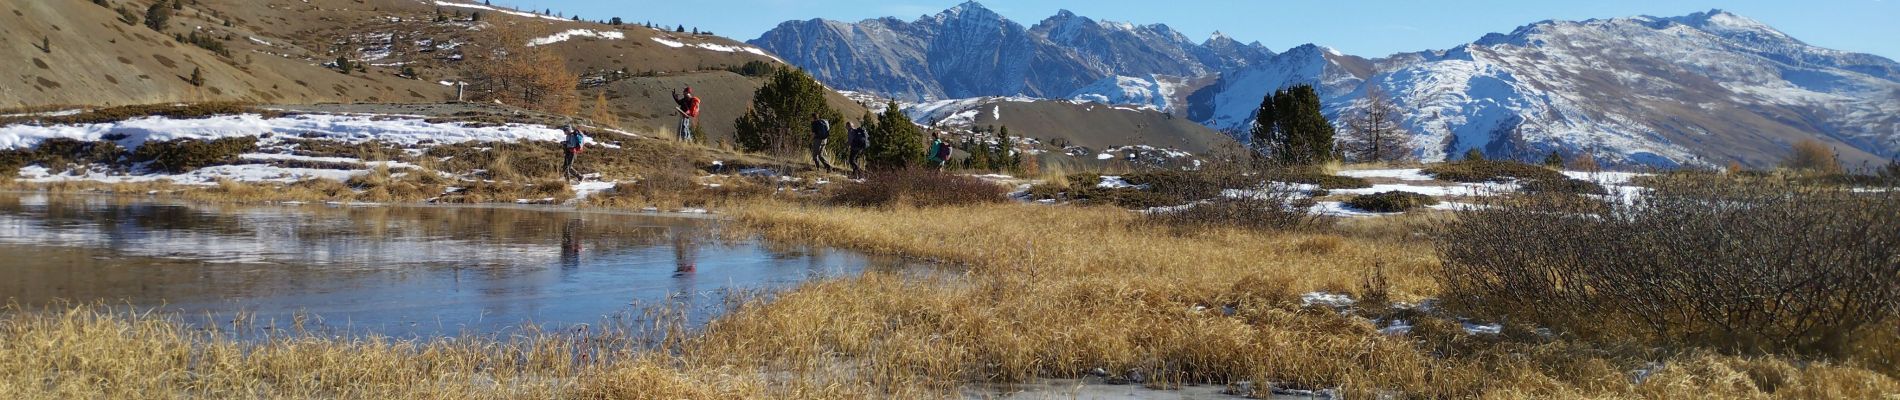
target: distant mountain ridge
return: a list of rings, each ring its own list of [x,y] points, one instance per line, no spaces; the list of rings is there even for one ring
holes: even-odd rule
[[[1818,139],[1833,146],[1850,166],[1900,157],[1900,64],[1882,57],[1815,47],[1752,19],[1716,9],[1673,18],[1645,16],[1577,21],[1541,21],[1451,48],[1367,59],[1309,43],[1277,54],[1255,43],[1245,45],[1219,34],[1197,45],[1166,26],[1095,21],[1066,11],[1026,28],[972,2],[911,22],[888,18],[852,23],[819,20],[786,22],[753,42],[810,71],[832,86],[912,100],[1015,95],[1151,107],[1173,112],[1239,137],[1251,123],[1252,113],[1267,92],[1297,83],[1317,86],[1334,121],[1358,110],[1368,89],[1376,87],[1404,109],[1420,158],[1433,161],[1476,148],[1493,157],[1538,158],[1552,151],[1572,155],[1588,153],[1607,163],[1658,166],[1742,164],[1759,167],[1773,165],[1795,140]],[[1183,83],[1217,79],[1212,85]]]
[[[1030,27],[1014,22],[975,2],[967,2],[945,11],[908,22],[891,17],[851,23],[816,19],[786,22],[749,43],[771,51],[792,64],[805,68],[827,84],[846,90],[871,92],[912,101],[990,96],[1024,95],[1049,98],[1065,97],[1074,90],[1113,76],[1202,76],[1248,65],[1254,60],[1274,53],[1257,43],[1241,44],[1222,35],[1199,45],[1166,25],[1144,25],[1094,20],[1065,10]]]
[[[1831,144],[1850,165],[1879,162],[1900,155],[1900,81],[1894,78],[1900,65],[1881,57],[1813,47],[1754,20],[1716,9],[1681,17],[1643,17],[1539,22],[1447,50],[1399,54],[1370,61],[1307,45],[1253,66],[1225,73],[1220,82],[1191,97],[1190,118],[1229,132],[1245,131],[1262,95],[1290,84],[1316,84],[1333,118],[1351,114],[1363,103],[1366,90],[1375,86],[1409,112],[1405,118],[1424,159],[1440,159],[1476,148],[1493,157],[1533,158],[1554,151],[1568,154],[1591,153],[1607,162],[1668,167],[1691,164],[1720,165],[1733,161],[1756,167],[1772,166],[1794,141],[1812,138]]]

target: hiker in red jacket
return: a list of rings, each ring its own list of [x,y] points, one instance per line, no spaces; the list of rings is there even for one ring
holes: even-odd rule
[[[683,96],[677,92],[672,95],[677,104],[676,112],[681,118],[679,125],[678,140],[689,142],[693,140],[692,135],[692,130],[694,122],[699,114],[700,99],[694,96],[691,87],[685,87]]]

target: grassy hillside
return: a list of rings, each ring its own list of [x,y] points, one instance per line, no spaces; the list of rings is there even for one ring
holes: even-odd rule
[[[467,81],[467,64],[485,52],[478,36],[498,24],[508,24],[560,54],[570,71],[582,76],[583,114],[591,111],[595,94],[604,93],[622,126],[637,130],[671,127],[671,91],[691,85],[706,101],[701,121],[713,138],[729,137],[732,122],[743,111],[759,81],[727,70],[755,61],[776,63],[775,59],[739,42],[720,37],[548,17],[469,3],[402,0],[323,0],[295,1],[191,0],[173,14],[163,33],[121,18],[119,8],[142,18],[151,0],[106,0],[106,7],[76,0],[43,2],[14,2],[0,7],[0,68],[15,71],[0,88],[0,109],[9,109],[215,101],[236,101],[289,104],[340,103],[433,103],[455,100],[455,89],[441,82]],[[176,40],[175,35],[196,33],[226,49],[222,53]],[[340,72],[333,64],[339,57],[363,64],[360,71]],[[840,96],[834,96],[834,105],[854,114],[863,110]],[[202,70],[203,87],[189,82],[194,69]],[[549,38],[578,31],[586,33],[557,41]],[[50,49],[40,49],[42,38],[51,43]]]

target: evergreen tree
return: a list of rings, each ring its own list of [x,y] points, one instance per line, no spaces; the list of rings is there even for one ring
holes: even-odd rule
[[[900,169],[920,164],[925,156],[927,143],[921,129],[904,114],[893,100],[888,103],[885,112],[881,114],[875,130],[869,130],[870,146],[866,152],[866,158],[869,168],[880,169]]]
[[[997,170],[1006,170],[1013,171],[1020,167],[1021,161],[1020,154],[1016,152],[1013,139],[1007,126],[1001,126],[998,132],[998,140],[997,155],[993,157],[993,164]]]
[[[483,13],[479,11],[475,11],[470,14],[471,21],[478,22],[482,20]]]
[[[344,57],[338,57],[335,62],[337,68],[341,73],[347,74],[353,70],[354,68],[350,60]]]
[[[193,86],[197,86],[201,87],[204,85],[205,81],[202,75],[201,69],[195,66],[189,79],[189,81]]]
[[[841,115],[825,103],[825,88],[804,71],[794,68],[782,68],[771,76],[765,85],[756,90],[751,106],[735,123],[735,140],[742,150],[756,152],[770,151],[787,155],[792,151],[804,149],[808,139],[810,117],[815,113],[829,120],[836,121],[841,119]]]
[[[990,160],[991,153],[988,144],[974,139],[974,135],[970,138],[965,138],[962,148],[971,155],[964,160],[964,166],[969,169],[978,170],[991,169]]]
[[[1276,162],[1288,165],[1311,165],[1330,161],[1334,156],[1334,128],[1321,112],[1321,103],[1316,90],[1311,85],[1299,85],[1290,88],[1278,90],[1265,98],[1256,113],[1256,119],[1251,133],[1253,144],[1257,151],[1263,151]]]
[[[1468,150],[1465,154],[1463,159],[1467,161],[1481,161],[1485,160],[1484,152],[1477,148],[1473,148]]]
[[[1557,151],[1553,150],[1547,155],[1543,161],[1543,163],[1546,167],[1555,168],[1562,168],[1565,163],[1564,159]]]
[[[679,33],[685,33],[686,31],[684,26],[683,25],[679,25],[674,32]]]
[[[623,21],[622,18],[618,17],[612,17],[609,24],[612,25],[616,26],[623,25]]]
[[[148,8],[145,17],[146,26],[156,31],[163,32],[167,25],[172,14],[171,10],[165,6],[164,2],[154,4]]]

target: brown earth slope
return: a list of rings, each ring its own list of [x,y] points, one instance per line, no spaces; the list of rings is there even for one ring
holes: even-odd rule
[[[673,126],[670,92],[689,85],[705,99],[700,122],[713,139],[730,137],[732,123],[744,110],[761,80],[727,71],[753,61],[778,63],[772,56],[745,51],[751,46],[722,37],[669,32],[636,25],[617,25],[534,16],[475,3],[402,0],[198,0],[185,2],[162,33],[121,19],[119,8],[140,16],[153,0],[107,0],[104,8],[84,0],[51,0],[0,4],[0,72],[0,109],[62,106],[94,106],[223,100],[292,104],[336,102],[433,103],[454,100],[455,90],[444,82],[466,81],[466,55],[484,51],[476,37],[497,24],[509,24],[538,39],[566,31],[617,32],[619,39],[580,36],[546,45],[562,55],[571,71],[583,76],[581,115],[590,114],[595,94],[603,92],[623,127],[651,131]],[[229,49],[229,57],[173,39],[174,33],[206,35]],[[332,65],[340,57],[368,64],[364,71],[341,73]],[[863,113],[862,107],[834,94],[831,103],[851,114]],[[194,69],[202,69],[205,86],[194,86],[188,81]],[[41,37],[52,43],[48,52],[39,48]],[[416,76],[400,76],[407,69]]]

